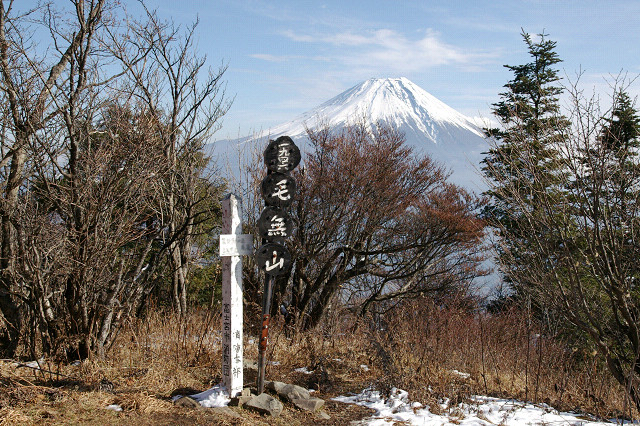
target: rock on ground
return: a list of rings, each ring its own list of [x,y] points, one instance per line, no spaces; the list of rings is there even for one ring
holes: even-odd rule
[[[310,394],[308,390],[302,387],[296,385],[288,384],[281,382],[273,381],[266,384],[267,389],[272,390],[277,393],[279,397],[288,402],[294,399],[310,399]]]
[[[271,416],[276,417],[280,415],[283,409],[283,404],[275,398],[265,393],[263,393],[253,398],[244,405],[244,409],[245,408],[249,410],[255,411],[261,414],[266,414]]]
[[[299,409],[311,412],[316,412],[321,409],[324,405],[325,401],[319,398],[295,398],[290,401]]]

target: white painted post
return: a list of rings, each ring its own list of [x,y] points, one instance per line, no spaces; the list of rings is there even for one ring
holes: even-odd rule
[[[243,386],[243,305],[242,295],[243,291],[242,278],[242,266],[241,255],[252,254],[253,249],[251,235],[242,235],[242,229],[240,217],[240,201],[234,194],[229,194],[222,201],[222,234],[220,238],[220,254],[222,258],[222,346],[223,350],[222,359],[222,382],[232,398],[242,392]]]

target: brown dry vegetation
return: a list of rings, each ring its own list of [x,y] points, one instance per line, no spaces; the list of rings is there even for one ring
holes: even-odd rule
[[[411,398],[436,406],[432,403],[444,397],[450,398],[452,404],[464,400],[470,395],[478,394],[531,401],[535,403],[546,403],[560,410],[587,412],[606,419],[621,416],[630,417],[629,406],[624,390],[613,378],[597,355],[571,346],[558,336],[540,336],[540,328],[521,311],[514,310],[497,315],[473,313],[455,306],[444,308],[425,300],[414,300],[407,303],[403,310],[388,318],[384,325],[388,329],[375,334],[391,359],[388,369],[394,374],[386,377],[389,384],[411,391]],[[455,371],[470,374],[466,380]]]
[[[448,397],[452,406],[474,394],[508,397],[548,403],[559,409],[583,411],[609,418],[628,410],[623,391],[593,356],[569,350],[560,341],[536,337],[536,329],[514,312],[496,316],[481,315],[456,307],[442,308],[424,300],[414,300],[378,321],[355,321],[345,313],[336,314],[318,329],[289,338],[282,322],[276,319],[272,329],[268,357],[267,379],[284,381],[317,389],[316,395],[327,400],[326,411],[333,417],[326,422],[286,405],[282,417],[271,419],[234,408],[237,418],[211,409],[191,409],[173,405],[171,395],[201,392],[220,381],[219,320],[216,313],[196,312],[181,324],[170,314],[155,309],[148,317],[129,324],[121,333],[116,344],[105,360],[88,360],[79,365],[58,365],[45,361],[40,371],[5,360],[0,366],[0,425],[27,424],[302,424],[343,424],[372,415],[366,408],[330,401],[333,396],[356,393],[371,385],[384,392],[394,386],[408,390],[412,400],[420,401],[436,412],[444,411],[439,404]],[[258,351],[250,330],[245,336],[245,359],[256,360]],[[255,371],[245,372],[245,383],[255,383]],[[109,404],[120,404],[122,412],[107,410]],[[313,374],[294,371],[303,366]],[[471,375],[464,379],[456,370]]]

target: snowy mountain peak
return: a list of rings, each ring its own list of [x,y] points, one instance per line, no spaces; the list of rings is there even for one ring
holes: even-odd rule
[[[416,153],[427,154],[451,171],[451,181],[472,190],[482,191],[486,188],[478,174],[479,164],[488,146],[481,129],[470,119],[447,105],[406,78],[375,78],[367,80],[349,89],[289,122],[273,127],[254,136],[235,140],[235,144],[249,144],[264,140],[265,136],[272,139],[282,135],[287,135],[293,138],[304,151],[307,142],[306,129],[328,126],[335,131],[357,123],[363,118],[368,125],[384,122],[404,133],[407,144],[413,147]]]
[[[353,123],[361,117],[366,117],[371,124],[382,121],[405,132],[409,141],[416,136],[436,144],[445,143],[443,138],[455,141],[451,131],[465,130],[481,137],[483,132],[470,120],[406,78],[393,78],[369,79],[351,88],[289,122],[272,128],[269,133],[274,136],[283,134],[300,135],[305,134],[305,125],[312,128],[321,124],[327,124],[332,127],[343,127]]]

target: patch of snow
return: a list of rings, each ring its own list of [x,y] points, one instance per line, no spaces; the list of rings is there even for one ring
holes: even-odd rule
[[[306,367],[302,367],[294,370],[294,372],[297,372],[307,374],[312,374],[313,372],[314,371],[309,371]]]
[[[230,401],[229,394],[225,386],[217,385],[209,389],[200,393],[192,395],[189,395],[189,397],[200,403],[201,406],[209,408],[227,406]],[[177,395],[173,397],[174,401],[183,396],[181,395]]]
[[[36,360],[23,363],[15,363],[12,365],[16,368],[25,367],[31,368],[39,370],[41,365],[45,364],[45,359],[43,358],[38,359],[40,360]]]
[[[123,408],[117,404],[112,404],[104,408],[108,410],[112,410],[118,412],[124,411],[123,410]]]
[[[408,392],[396,388],[392,389],[390,397],[386,400],[382,398],[379,392],[369,388],[357,395],[336,397],[336,401],[361,405],[375,410],[374,416],[359,423],[363,425],[386,426],[395,422],[401,422],[414,425],[454,425],[487,426],[500,424],[504,426],[537,425],[598,426],[608,426],[613,423],[605,421],[585,420],[572,413],[560,412],[545,404],[536,405],[512,400],[481,396],[473,396],[471,403],[463,403],[453,407],[448,407],[448,401],[443,401],[442,408],[446,410],[453,408],[448,414],[439,415],[431,413],[428,408],[423,408],[422,404],[408,401]],[[623,424],[631,424],[630,421]]]
[[[468,373],[461,372],[457,370],[453,369],[455,370],[451,370],[451,373],[461,378],[466,379],[470,378],[470,374]]]
[[[360,364],[360,369],[365,372],[369,371],[369,367],[366,365],[362,364],[361,366]]]

